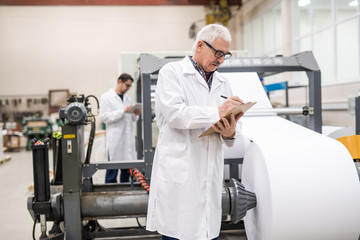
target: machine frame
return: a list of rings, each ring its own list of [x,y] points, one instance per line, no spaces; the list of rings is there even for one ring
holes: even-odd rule
[[[220,72],[256,72],[261,76],[268,76],[284,72],[301,71],[305,71],[309,81],[309,85],[308,89],[309,93],[309,128],[320,133],[322,132],[322,117],[321,94],[321,72],[312,52],[308,51],[286,57],[241,58],[232,58],[226,61],[218,70]],[[137,135],[138,159],[144,159],[146,176],[146,180],[150,181],[151,177],[152,164],[154,156],[154,150],[152,140],[152,124],[154,117],[152,106],[152,96],[154,93],[157,80],[157,75],[162,66],[169,62],[181,60],[184,57],[172,57],[161,59],[149,54],[141,54],[139,60],[139,76],[137,84],[137,101],[143,103],[143,110],[140,118],[137,124]],[[225,159],[225,164],[230,165],[230,178],[238,179],[238,165],[242,164],[243,158],[235,158],[233,159]]]

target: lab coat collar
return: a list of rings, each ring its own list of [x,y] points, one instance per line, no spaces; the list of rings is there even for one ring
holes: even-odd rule
[[[119,102],[124,102],[124,103],[128,101],[128,97],[126,93],[123,94],[124,101],[123,99],[122,101],[118,94],[115,90],[115,88],[112,88],[109,90],[112,97],[117,99]]]
[[[116,98],[114,97],[119,98],[119,96],[115,90],[115,88],[111,88],[110,91],[112,97],[114,98]]]
[[[193,65],[193,64],[189,58],[189,56],[187,56],[182,60],[183,62],[183,74],[185,75],[187,74],[196,75],[196,73],[198,73],[198,77],[197,78],[202,86],[209,90],[209,88],[206,82],[203,78],[198,72]],[[213,73],[213,78],[212,82],[211,91],[213,91],[221,85],[221,82],[225,81],[225,78],[220,74],[216,71],[214,72]]]
[[[197,71],[193,65],[193,64],[189,58],[190,57],[192,57],[188,55],[182,60],[184,63],[184,74],[196,74],[197,72]],[[225,78],[220,74],[216,71],[214,72],[213,73],[213,80],[217,79],[218,80],[222,82],[225,81]]]
[[[188,58],[190,57],[192,57],[188,55],[181,61],[185,64],[183,64],[184,68],[184,74],[196,74],[197,71],[193,65],[190,59]]]
[[[115,92],[115,88],[111,88],[110,91],[112,95],[113,96],[117,96],[118,95],[116,91]]]

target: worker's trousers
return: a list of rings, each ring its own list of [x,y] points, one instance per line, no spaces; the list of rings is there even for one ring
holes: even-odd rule
[[[117,183],[117,181],[118,169],[109,169],[106,171],[105,182],[106,183]],[[121,169],[120,180],[120,182],[129,182],[129,175],[130,177],[129,169]]]

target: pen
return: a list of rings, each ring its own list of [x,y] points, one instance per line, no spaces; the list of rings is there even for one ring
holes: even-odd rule
[[[219,96],[225,99],[229,98],[225,96],[223,96],[225,95],[221,95]]]

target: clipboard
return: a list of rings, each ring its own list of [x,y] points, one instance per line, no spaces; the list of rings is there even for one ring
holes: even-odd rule
[[[224,118],[227,118],[225,119],[230,120],[230,115],[233,114],[235,116],[241,113],[241,112],[245,112],[257,103],[258,102],[246,102],[248,103],[244,103],[234,108],[225,115]],[[210,127],[199,136],[199,138],[210,135],[217,132],[214,131],[212,127]],[[215,124],[216,123],[212,124],[215,125]]]
[[[131,109],[131,110],[126,113],[133,113],[135,110],[143,108],[142,107],[142,103],[136,103]]]

